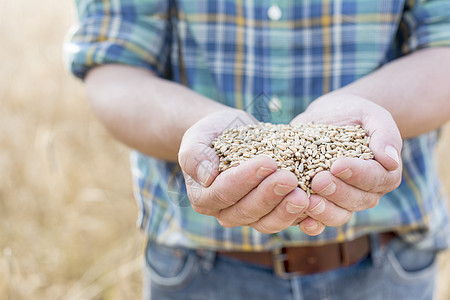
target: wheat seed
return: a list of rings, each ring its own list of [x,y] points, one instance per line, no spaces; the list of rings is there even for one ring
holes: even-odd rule
[[[370,140],[361,126],[345,126],[310,124],[293,125],[264,123],[255,124],[227,129],[212,142],[212,147],[220,158],[219,169],[220,173],[249,159],[261,155],[267,155],[275,160],[279,169],[285,169],[294,173],[298,179],[298,186],[310,195],[311,191],[311,181],[318,172],[329,170],[334,161],[341,157],[354,157],[367,160],[374,157],[368,146]]]

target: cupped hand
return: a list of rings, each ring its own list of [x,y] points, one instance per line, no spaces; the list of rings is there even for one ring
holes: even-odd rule
[[[298,180],[294,174],[286,170],[277,170],[277,166],[274,160],[267,156],[259,156],[251,159],[236,167],[231,168],[219,174],[219,159],[210,145],[213,140],[227,128],[236,126],[257,123],[255,119],[243,111],[231,109],[214,113],[202,119],[187,130],[183,137],[179,153],[179,162],[184,174],[188,196],[194,210],[202,214],[214,216],[222,226],[231,227],[248,225],[263,233],[274,233],[283,230],[299,220],[309,205],[309,200],[305,193],[297,187]]]
[[[397,188],[401,181],[402,165],[400,156],[402,141],[398,128],[390,113],[380,106],[366,99],[354,95],[331,93],[315,100],[306,111],[292,120],[291,124],[295,124],[313,122],[317,124],[352,125],[361,125],[370,137],[369,147],[374,155],[374,160],[365,160],[354,158],[341,158],[335,161],[329,171],[320,172],[312,179],[312,189],[315,194],[311,195],[309,207],[306,212],[306,218],[300,219],[299,228],[309,235],[318,235],[328,226],[340,226],[349,221],[353,213],[374,207],[377,205],[381,196]]]

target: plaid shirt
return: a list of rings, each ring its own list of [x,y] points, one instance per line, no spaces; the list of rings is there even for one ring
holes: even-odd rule
[[[241,0],[124,0],[82,1],[77,2],[80,21],[71,33],[70,39],[65,46],[67,61],[74,75],[83,78],[91,66],[110,63],[121,63],[150,69],[160,76],[183,84],[203,95],[227,105],[247,110],[260,120],[276,123],[287,123],[306,108],[315,98],[346,85],[371,72],[393,59],[421,48],[437,46],[450,46],[450,1],[351,0],[310,0],[298,1],[276,0],[247,1]],[[262,234],[249,227],[224,228],[212,217],[198,214],[190,207],[179,166],[133,152],[131,161],[137,201],[140,205],[140,226],[148,232],[150,238],[162,244],[201,248],[247,250],[255,251],[284,246],[341,241],[372,232],[395,230],[411,241],[422,243],[422,247],[443,248],[450,242],[445,200],[437,173],[435,149],[439,132],[431,132],[413,139],[405,140],[402,155],[404,166],[403,180],[398,189],[382,197],[377,207],[356,213],[347,224],[336,228],[329,227],[319,236],[311,237],[304,234],[296,227],[290,227],[276,234]]]

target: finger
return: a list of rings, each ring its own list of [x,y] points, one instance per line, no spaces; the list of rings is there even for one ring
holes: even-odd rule
[[[205,192],[198,198],[195,204],[196,206],[208,209],[214,211],[218,211],[233,205],[255,188],[269,175],[276,171],[277,166],[274,160],[267,156],[261,155],[247,161],[236,167],[231,168],[218,175],[210,187],[204,189]]]
[[[352,216],[352,212],[349,211],[338,206],[332,202],[318,195],[311,195],[310,200],[310,205],[306,213],[307,215],[323,224],[327,226],[334,226],[332,227],[340,226],[348,222]]]
[[[300,225],[298,224],[309,216],[305,214],[307,213],[301,213],[303,214],[299,214],[301,215],[295,219],[292,223],[291,226],[295,226]]]
[[[381,164],[374,160],[365,160],[354,158],[340,158],[334,162],[330,169],[331,174],[348,184],[349,184],[357,188],[368,192],[381,193],[383,194],[391,191],[398,187],[401,181],[401,172],[402,168],[401,166],[394,171],[387,171]]]
[[[249,225],[257,230],[263,233],[275,233],[280,231],[290,226],[305,210],[309,204],[309,200],[305,192],[299,188],[295,188],[292,192],[290,192],[276,208],[271,212],[256,222]]]
[[[315,236],[320,234],[324,231],[325,227],[325,225],[318,221],[311,218],[312,217],[307,217],[306,219],[301,222],[300,222],[299,226],[300,230],[307,234],[311,236]]]
[[[377,205],[381,194],[366,192],[349,185],[337,178],[327,171],[317,173],[312,182],[312,190],[323,197],[341,207],[351,212],[360,211],[374,207]]]
[[[218,210],[208,206],[203,203],[204,199],[204,195],[206,192],[204,187],[197,182],[192,179],[187,173],[183,173],[185,180],[187,195],[193,209],[198,213],[206,215],[215,216],[217,215]]]
[[[227,208],[220,211],[218,219],[221,224],[226,227],[231,227],[247,225],[258,220],[272,211],[283,199],[283,198],[297,187],[298,180],[294,174],[286,170],[278,170],[269,176],[258,185],[257,187],[235,204]]]

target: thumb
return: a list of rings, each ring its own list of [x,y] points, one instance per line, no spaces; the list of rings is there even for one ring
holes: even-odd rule
[[[363,128],[367,131],[370,137],[369,147],[373,153],[376,161],[383,165],[383,167],[389,171],[394,171],[399,167],[401,162],[400,155],[402,147],[402,141],[400,133],[396,124],[390,113],[379,105],[377,108],[378,111],[374,114],[373,107],[371,112],[367,113],[362,123]]]
[[[219,159],[211,145],[212,141],[227,128],[235,127],[247,124],[256,123],[255,119],[243,111],[232,109],[222,110],[205,117],[196,123],[185,132],[180,147],[178,158],[179,163],[183,171],[195,181],[207,188],[212,183],[219,173]]]
[[[211,142],[215,137],[212,133],[208,133],[201,124],[196,124],[188,130],[183,137],[178,155],[178,160],[182,170],[194,180],[202,185],[202,186],[207,187],[211,184],[219,173],[219,159],[215,152],[215,150],[211,148]]]
[[[320,123],[320,120],[317,118],[316,117],[314,113],[308,112],[306,111],[298,115],[293,119],[291,120],[290,124],[293,125],[303,124],[312,123]]]

